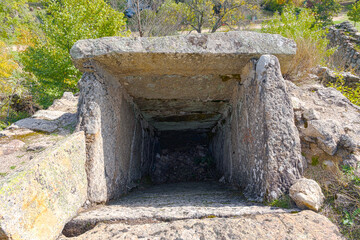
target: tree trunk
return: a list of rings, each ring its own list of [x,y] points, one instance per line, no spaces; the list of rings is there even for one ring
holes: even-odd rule
[[[137,13],[138,29],[140,37],[143,37],[143,33],[141,23],[141,17],[140,8],[139,4],[140,6],[140,2],[141,1],[137,0],[137,11],[136,9]]]

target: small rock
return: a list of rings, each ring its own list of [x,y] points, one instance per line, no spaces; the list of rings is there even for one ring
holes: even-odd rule
[[[342,135],[341,135],[339,143],[339,147],[340,146],[347,150],[351,153],[357,150],[357,143],[348,135],[344,135],[346,134]]]
[[[295,182],[296,183],[291,186],[290,191],[290,195],[291,199],[295,202],[298,207],[302,209],[308,209],[316,211],[319,211],[322,205],[324,200],[324,196],[322,192],[320,187],[317,182],[311,179],[302,178]]]
[[[306,109],[303,114],[304,119],[308,120],[306,121],[314,120],[318,120],[320,118],[319,115],[319,114],[315,109],[311,108],[310,109]]]
[[[323,162],[323,166],[326,167],[324,168],[330,170],[334,168],[335,166],[334,162],[330,160],[326,160]]]
[[[225,182],[225,176],[222,176],[219,180],[219,182],[224,184]]]

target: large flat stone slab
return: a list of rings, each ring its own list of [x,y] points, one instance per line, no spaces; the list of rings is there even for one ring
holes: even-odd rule
[[[94,240],[99,239],[103,240],[110,239],[199,239],[342,239],[337,227],[324,216],[308,211],[298,213],[295,209],[281,209],[248,202],[237,192],[228,187],[217,182],[193,182],[191,183],[183,183],[156,185],[144,190],[139,189],[118,201],[114,202],[107,206],[101,206],[82,213],[66,225],[63,235],[77,237],[73,238],[62,236],[58,239],[89,239]]]
[[[57,238],[66,222],[76,215],[78,210],[86,200],[87,192],[87,180],[85,170],[85,163],[86,159],[85,148],[85,140],[83,132],[78,132],[58,143],[53,147],[46,150],[33,159],[24,169],[10,174],[0,180],[0,239],[44,240],[49,240]]]
[[[59,240],[71,239],[72,240],[109,240],[132,239],[167,239],[172,240],[179,239],[186,240],[217,239],[232,240],[236,239],[257,240],[272,240],[287,239],[300,240],[304,239],[329,240],[344,240],[336,226],[325,217],[310,211],[305,211],[295,214],[288,213],[282,214],[264,214],[248,216],[242,216],[231,218],[216,218],[196,219],[182,220],[171,222],[144,221],[115,223],[111,224],[102,223],[98,225],[93,229],[77,237],[72,238],[60,237]]]
[[[95,39],[81,40],[75,43],[70,52],[77,68],[84,72],[91,71],[87,62],[92,61],[100,62],[106,68],[117,74],[124,75],[137,75],[166,74],[193,75],[216,74],[240,74],[243,67],[253,58],[258,58],[262,55],[267,54],[271,54],[277,56],[284,68],[292,58],[296,51],[296,46],[295,42],[278,35],[241,31],[235,32],[192,35],[185,35],[150,38],[132,38],[110,37]]]

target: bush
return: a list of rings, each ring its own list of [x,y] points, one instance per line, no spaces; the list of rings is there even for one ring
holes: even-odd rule
[[[126,36],[124,15],[114,10],[102,0],[96,0],[92,1],[84,0],[64,0],[60,1],[50,0],[46,0],[45,3],[46,8],[44,12],[40,13],[39,17],[42,23],[40,27],[44,34],[38,37],[34,46],[29,48],[22,54],[21,61],[24,66],[26,71],[32,72],[38,79],[38,84],[33,86],[32,90],[34,94],[43,106],[49,106],[53,99],[61,96],[64,91],[77,91],[76,84],[79,79],[81,74],[73,65],[69,52],[72,46],[77,40],[91,38],[97,38],[109,36]]]
[[[356,23],[359,22],[360,22],[360,1],[357,2],[353,4],[351,9],[347,14],[347,16],[350,18],[348,19],[354,22],[354,26],[356,26]]]
[[[287,72],[283,74],[292,79],[308,72],[312,68],[326,61],[324,60],[333,53],[334,49],[326,49],[329,42],[325,36],[327,32],[319,26],[315,24],[316,20],[309,10],[303,9],[297,14],[294,7],[286,7],[281,14],[275,14],[274,19],[266,22],[262,25],[262,32],[275,34],[279,34],[283,36],[294,40],[297,45],[297,52]]]
[[[342,75],[338,74],[337,77],[337,81],[334,83],[330,83],[329,82],[328,87],[332,87],[338,90],[354,104],[360,106],[360,83],[357,83],[355,87],[352,88],[348,86],[346,86],[344,79]]]
[[[338,0],[308,0],[307,3],[307,7],[309,7],[314,12],[315,16],[316,22],[324,26],[333,24],[332,17],[337,14],[341,11],[341,5],[340,5]]]

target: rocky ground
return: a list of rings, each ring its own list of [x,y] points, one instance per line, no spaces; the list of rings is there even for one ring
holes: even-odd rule
[[[5,130],[0,132],[0,179],[14,171],[21,171],[36,155],[55,144],[73,131],[76,123],[76,115],[78,98],[71,93],[64,93],[63,97],[54,101],[53,105],[46,110],[38,110],[32,117],[20,120],[10,126]]]
[[[194,182],[190,183],[181,183],[158,185],[145,189],[139,189],[118,201],[113,202],[106,206],[100,206],[84,211],[67,224],[59,240],[72,239],[89,239],[93,240],[100,239],[342,239],[337,228],[326,218],[309,210],[301,212],[297,209],[281,209],[248,202],[236,191],[217,182]]]
[[[157,154],[154,164],[153,170],[151,173],[151,178],[153,182],[158,184],[163,183],[183,182],[190,181],[201,181],[212,180],[216,178],[217,174],[215,168],[215,161],[210,155],[208,150],[208,146],[204,145],[194,145],[181,149],[163,149],[160,154]]]

